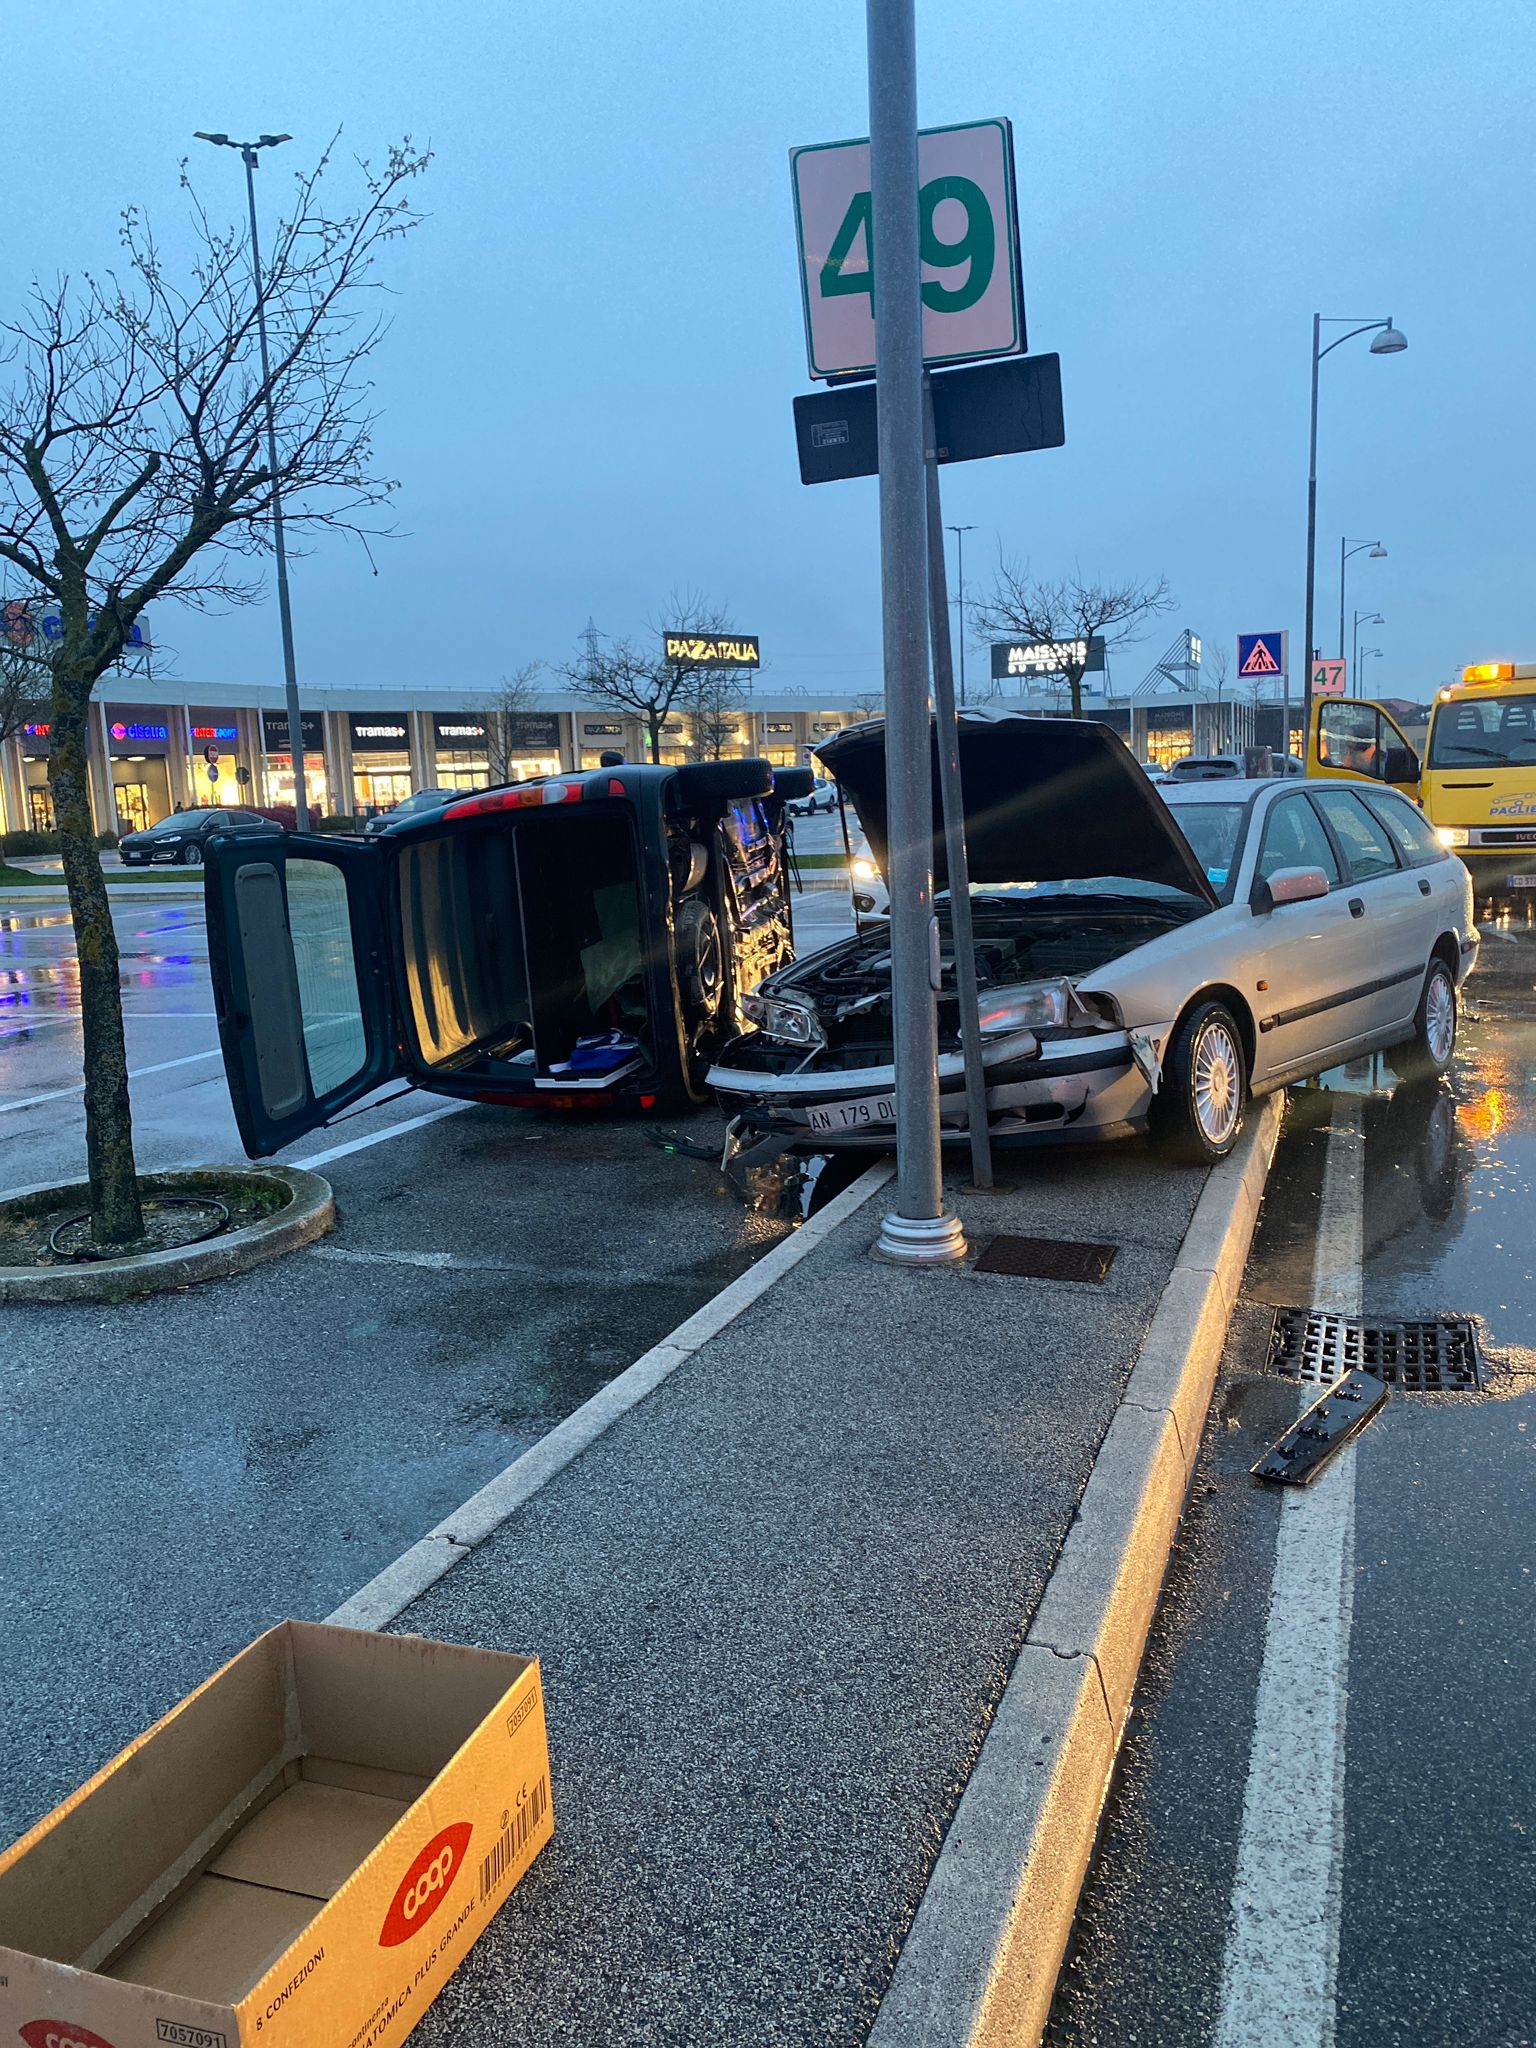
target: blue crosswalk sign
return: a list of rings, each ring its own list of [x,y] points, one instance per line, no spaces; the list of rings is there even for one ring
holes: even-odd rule
[[[1288,671],[1288,631],[1239,633],[1237,675],[1246,680],[1283,679]]]

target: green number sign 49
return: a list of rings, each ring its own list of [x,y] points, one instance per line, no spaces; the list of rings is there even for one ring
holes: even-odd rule
[[[1011,130],[1007,121],[993,121],[923,132],[919,138],[919,207],[925,359],[934,363],[1021,352],[1026,344],[1019,273]],[[791,156],[811,373],[818,377],[873,368],[876,271],[867,142],[854,142],[797,149]]]
[[[924,265],[943,270],[965,270],[965,275],[953,283],[931,278],[921,285],[924,307],[946,312],[961,312],[980,301],[991,283],[996,257],[996,232],[991,209],[984,191],[970,178],[952,175],[930,180],[919,189],[921,259]],[[855,193],[820,272],[820,289],[825,297],[863,293],[873,296],[875,279],[870,191]],[[965,226],[957,240],[947,241],[938,233],[936,214],[941,201],[955,199],[964,208]],[[861,268],[849,269],[850,261],[861,263]]]

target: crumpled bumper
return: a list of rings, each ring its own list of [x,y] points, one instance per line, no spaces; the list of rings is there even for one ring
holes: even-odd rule
[[[1093,1041],[1070,1040],[1058,1050],[1044,1043],[1033,1058],[986,1065],[989,1134],[999,1144],[1020,1145],[1123,1136],[1144,1126],[1152,1093],[1152,1082],[1123,1031]],[[891,1067],[798,1073],[772,1077],[720,1063],[707,1076],[727,1114],[740,1116],[747,1129],[787,1139],[792,1150],[889,1149],[895,1141],[890,1112],[895,1080]],[[958,1054],[945,1054],[939,1061],[941,1140],[962,1144],[969,1138],[962,1062]]]

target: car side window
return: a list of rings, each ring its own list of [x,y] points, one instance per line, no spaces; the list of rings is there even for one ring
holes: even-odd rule
[[[1343,848],[1354,882],[1361,883],[1397,870],[1398,862],[1392,842],[1379,822],[1363,802],[1350,791],[1336,788],[1316,790],[1314,800],[1322,810]]]
[[[1372,793],[1371,807],[1381,819],[1406,862],[1415,866],[1449,857],[1446,848],[1442,845],[1430,823],[1412,803],[1390,792]]]
[[[1319,868],[1334,887],[1342,880],[1338,862],[1324,828],[1305,797],[1299,794],[1281,799],[1272,806],[1265,826],[1255,879],[1266,882],[1279,869],[1298,867]]]

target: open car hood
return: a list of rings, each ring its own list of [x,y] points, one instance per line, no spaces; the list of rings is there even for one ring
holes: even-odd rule
[[[1118,736],[1109,727],[1090,721],[967,709],[959,713],[960,757],[970,881],[982,884],[1065,881],[1112,874],[1171,887],[1217,905],[1217,895],[1168,808]],[[877,718],[846,729],[814,750],[853,802],[875,858],[888,878],[885,721]],[[930,721],[934,825],[933,865],[936,890],[948,887],[936,742]]]

